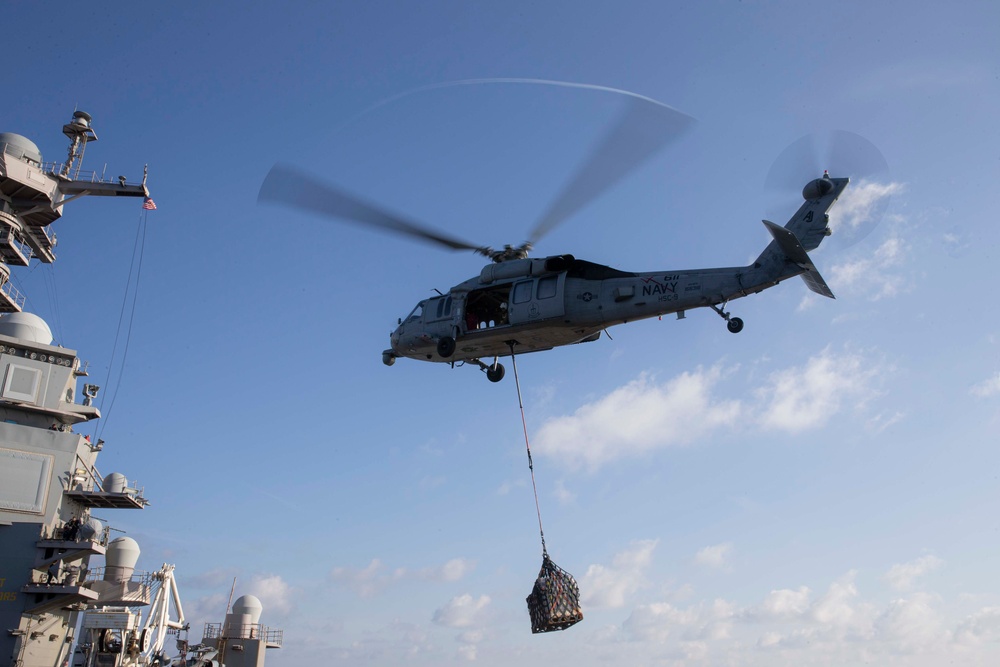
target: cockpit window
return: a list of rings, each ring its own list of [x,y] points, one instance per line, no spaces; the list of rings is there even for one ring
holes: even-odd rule
[[[423,309],[426,302],[424,301],[420,301],[410,314],[405,320],[407,322],[413,322],[418,321],[422,319]]]

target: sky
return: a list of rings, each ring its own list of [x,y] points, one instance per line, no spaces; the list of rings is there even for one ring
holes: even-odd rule
[[[999,234],[993,196],[1000,173],[1000,50],[997,3],[811,2],[225,2],[87,6],[17,2],[5,6],[9,90],[0,129],[32,138],[47,161],[66,158],[62,126],[77,108],[90,112],[99,141],[87,147],[83,168],[138,180],[146,163],[156,211],[143,216],[138,201],[91,197],[65,205],[55,264],[15,269],[16,283],[63,344],[87,360],[105,418],[78,430],[107,440],[98,468],[124,473],[152,502],[143,512],[105,511],[99,516],[141,545],[140,570],[174,563],[192,639],[224,613],[231,586],[264,602],[263,624],[284,630],[284,647],[268,654],[268,665],[747,665],[991,665],[1000,660],[1000,452],[1000,321],[992,302]],[[532,636],[525,602],[542,558],[513,370],[497,385],[475,370],[401,359],[390,369],[380,362],[392,327],[420,300],[479,274],[482,258],[255,201],[270,166],[282,161],[462,239],[495,246],[520,242],[621,110],[625,96],[580,87],[507,83],[437,86],[448,82],[511,77],[608,87],[652,98],[696,119],[690,130],[539,242],[535,256],[565,253],[632,272],[748,264],[770,240],[760,218],[785,222],[799,203],[776,204],[764,181],[782,151],[805,135],[840,129],[868,138],[889,164],[887,211],[870,235],[850,247],[821,246],[811,257],[838,298],[818,298],[796,279],[728,306],[747,326],[735,337],[710,309],[614,327],[598,342],[520,357],[517,364],[548,552],[580,585],[585,619],[565,632]],[[830,214],[847,216],[860,201],[850,188]]]

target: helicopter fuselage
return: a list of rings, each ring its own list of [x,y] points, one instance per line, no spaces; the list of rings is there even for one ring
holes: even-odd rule
[[[391,336],[392,352],[399,356],[435,362],[458,362],[509,354],[512,341],[518,354],[546,350],[559,346],[597,340],[602,330],[615,325],[716,304],[763,289],[769,285],[741,285],[742,278],[751,267],[702,270],[629,273],[567,256],[558,256],[539,260],[516,260],[523,263],[542,264],[547,262],[570,265],[562,270],[531,273],[486,284],[479,279],[472,279],[451,289],[447,295],[423,301],[399,326]],[[441,356],[437,342],[446,337],[454,338],[456,348],[450,356]]]
[[[802,276],[811,290],[832,298],[832,294],[807,255],[829,233],[827,212],[849,181],[826,177],[810,182],[802,192],[806,200],[784,228],[764,221],[774,239],[752,265],[735,267],[631,273],[565,255],[510,260],[487,265],[478,276],[453,287],[447,294],[422,301],[390,336],[391,348],[383,352],[383,362],[390,366],[399,357],[446,363],[474,362],[485,368],[482,359],[551,349],[555,347],[597,340],[603,330],[618,324],[676,313],[680,320],[688,310],[708,306],[729,322],[729,330],[735,333],[742,329],[742,321],[724,312],[726,302],[767,289],[795,276]]]

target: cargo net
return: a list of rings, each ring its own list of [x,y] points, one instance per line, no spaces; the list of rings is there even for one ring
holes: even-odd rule
[[[580,595],[578,585],[573,577],[550,560],[547,554],[543,554],[543,563],[530,595],[526,599],[531,621],[532,633],[542,633],[567,629],[583,619],[583,615],[579,600]]]

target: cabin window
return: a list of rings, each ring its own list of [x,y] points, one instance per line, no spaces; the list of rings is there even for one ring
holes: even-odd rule
[[[526,303],[531,300],[532,286],[532,281],[526,281],[515,284],[513,296],[513,303],[516,304]]]
[[[437,300],[436,317],[440,319],[451,315],[452,299],[449,295],[448,297]]]
[[[554,297],[557,293],[558,277],[557,275],[555,276],[548,276],[540,278],[538,282],[537,295],[537,299],[545,299]]]

